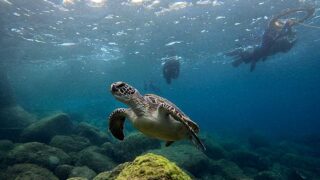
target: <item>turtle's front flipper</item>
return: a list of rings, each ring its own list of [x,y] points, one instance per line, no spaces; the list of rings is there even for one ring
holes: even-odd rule
[[[115,110],[114,110],[109,117],[109,129],[113,135],[115,137],[120,140],[122,140],[124,139],[124,135],[123,130],[125,118],[127,117],[126,109],[124,108],[119,108]]]
[[[185,116],[180,113],[173,107],[165,103],[161,103],[163,104],[160,104],[159,109],[161,113],[165,113],[172,116],[174,119],[182,123],[189,131],[191,135],[191,139],[194,144],[203,151],[207,150],[199,138],[196,134],[194,130],[192,129],[190,125],[188,125],[188,121],[185,117]]]

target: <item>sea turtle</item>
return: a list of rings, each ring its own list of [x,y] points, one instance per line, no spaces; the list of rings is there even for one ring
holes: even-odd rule
[[[111,84],[110,90],[112,94],[116,99],[129,106],[129,108],[119,108],[114,110],[109,117],[109,129],[113,135],[115,137],[120,140],[124,140],[123,126],[126,118],[130,120],[134,127],[146,135],[155,138],[166,141],[166,146],[168,146],[175,141],[183,139],[190,139],[196,146],[202,150],[205,150],[205,147],[197,135],[199,131],[198,125],[194,122],[169,100],[153,94],[147,94],[142,96],[137,89],[124,82],[116,82]]]

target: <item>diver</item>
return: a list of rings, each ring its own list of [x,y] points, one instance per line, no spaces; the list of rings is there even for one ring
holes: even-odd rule
[[[268,57],[281,52],[285,53],[291,50],[297,40],[296,33],[292,27],[310,18],[315,12],[315,8],[300,8],[298,9],[290,9],[272,18],[269,23],[262,37],[262,41],[259,45],[249,46],[245,48],[241,47],[226,53],[227,56],[231,56],[235,58],[235,59],[232,63],[233,66],[236,67],[243,63],[247,64],[251,64],[250,70],[251,72],[255,69],[256,63],[260,60],[265,61]],[[306,12],[305,17],[299,20],[292,19],[280,19],[281,17],[286,16],[293,13],[300,12],[302,11]]]
[[[169,58],[165,61],[165,62],[163,66],[163,76],[165,79],[167,83],[167,84],[171,84],[171,80],[173,79],[177,79],[179,77],[180,71],[180,63],[177,57],[178,56],[173,56]]]

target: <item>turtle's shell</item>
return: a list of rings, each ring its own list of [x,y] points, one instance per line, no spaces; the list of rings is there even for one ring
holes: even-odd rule
[[[175,109],[175,111],[176,111],[182,115],[184,121],[186,121],[187,125],[191,127],[194,132],[197,133],[199,132],[199,128],[197,124],[194,122],[174,104],[170,101],[164,98],[154,94],[145,94],[144,97],[145,101],[146,100],[150,106],[150,108],[154,107],[155,109],[162,103],[163,103],[167,104]]]

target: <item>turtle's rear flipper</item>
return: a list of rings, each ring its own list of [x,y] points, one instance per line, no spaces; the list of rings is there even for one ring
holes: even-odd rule
[[[124,138],[123,128],[124,126],[124,122],[127,114],[126,113],[126,109],[122,108],[117,108],[119,109],[114,110],[109,117],[109,129],[113,135],[115,137],[120,140],[123,140]]]
[[[165,103],[162,103],[159,107],[160,112],[164,114],[170,114],[173,118],[174,119],[178,121],[184,125],[188,130],[190,135],[190,139],[197,147],[203,151],[207,150],[199,138],[196,134],[193,128],[193,126],[196,126],[195,130],[199,131],[197,125],[192,125],[191,121],[186,119],[186,117],[180,113],[173,107]],[[191,123],[189,126],[188,122]]]
[[[191,134],[190,139],[196,147],[202,151],[205,151],[206,149],[204,145],[196,134],[191,130]]]
[[[202,151],[205,151],[206,149],[206,148],[201,141],[198,136],[194,136],[192,137],[191,135],[190,139],[195,146]],[[193,138],[193,137],[197,137],[198,138]]]

